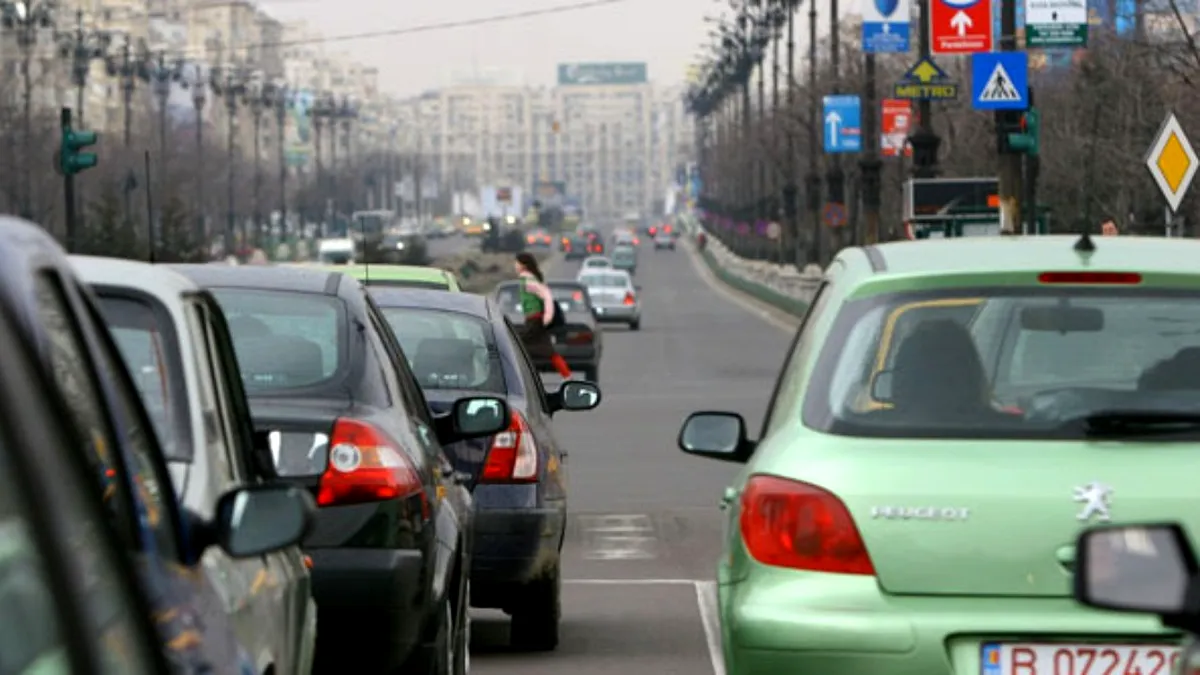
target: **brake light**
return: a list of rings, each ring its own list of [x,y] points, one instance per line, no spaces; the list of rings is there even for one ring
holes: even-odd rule
[[[593,340],[593,334],[589,331],[580,331],[568,334],[567,339],[567,344],[580,345],[590,344]]]
[[[664,225],[664,231],[665,233],[669,233],[672,231],[672,227],[670,225],[666,225],[665,227]]]
[[[636,246],[640,245],[640,239],[636,238],[633,238],[633,244]]]
[[[1139,284],[1143,281],[1141,274],[1121,272],[1043,272],[1038,277],[1039,282],[1045,284],[1105,284],[1110,285]]]
[[[754,559],[767,565],[812,571],[862,575],[875,575],[873,563],[851,516],[843,503],[831,493],[809,484],[771,476],[758,475],[749,479],[741,500],[740,528],[747,550]]]
[[[507,430],[495,435],[480,478],[480,483],[532,483],[538,481],[538,455],[537,448],[528,424],[519,412],[513,411],[510,425]]]
[[[420,477],[416,468],[396,442],[374,426],[357,420],[339,419],[335,424],[330,444],[328,465],[320,480],[317,501],[319,506],[347,505],[401,499],[419,499],[423,516],[427,518],[429,514],[429,503]]]
[[[654,236],[657,232],[657,228],[655,227],[651,227],[648,232],[650,236]]]
[[[572,296],[573,302],[580,303],[584,302],[584,295],[582,291],[575,291]]]
[[[624,300],[624,305],[631,306],[636,304],[636,298],[632,292],[627,291]]]

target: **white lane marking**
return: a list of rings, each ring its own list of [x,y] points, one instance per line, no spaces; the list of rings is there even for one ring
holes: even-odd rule
[[[591,585],[682,585],[693,586],[704,582],[692,579],[658,579],[636,578],[625,579],[613,578],[596,578],[594,579],[567,579],[562,582],[566,584]]]
[[[726,675],[724,658],[722,633],[719,618],[719,614],[716,590],[716,583],[712,581],[696,581],[695,586],[699,611],[714,675]]]
[[[800,320],[795,319],[791,322],[785,321],[777,312],[765,309],[761,303],[750,300],[740,293],[730,288],[723,282],[709,269],[699,253],[694,250],[692,246],[688,244],[689,257],[694,268],[705,283],[722,295],[729,301],[773,326],[789,333],[794,332]]]

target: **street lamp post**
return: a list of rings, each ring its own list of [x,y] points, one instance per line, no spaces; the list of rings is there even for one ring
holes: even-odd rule
[[[235,250],[236,208],[235,188],[236,182],[235,154],[238,105],[244,99],[247,92],[246,80],[241,69],[235,66],[229,66],[220,71],[214,70],[210,79],[210,84],[215,94],[223,98],[226,105],[227,117],[227,216],[224,237],[224,247],[225,255],[233,255]]]
[[[274,83],[258,78],[253,86],[249,88],[246,99],[251,112],[252,121],[254,165],[253,190],[253,244],[256,248],[260,246],[263,225],[262,202],[261,195],[263,179],[262,166],[262,119],[266,110],[274,104],[276,95]]]
[[[210,244],[206,227],[205,176],[205,160],[203,130],[204,126],[203,113],[207,100],[207,82],[200,65],[193,62],[187,70],[187,75],[179,80],[183,87],[191,90],[191,94],[194,112],[196,160],[196,198],[197,208],[194,237],[196,246],[204,245],[206,251]]]
[[[149,80],[149,55],[144,41],[139,39],[135,46],[131,41],[130,36],[125,36],[119,58],[110,58],[106,61],[109,76],[120,77],[121,81],[124,122],[123,140],[126,147],[130,146],[131,142],[132,120],[132,99],[136,86],[136,79]]]
[[[288,173],[286,143],[287,121],[287,111],[291,103],[291,92],[287,86],[280,84],[274,88],[274,98],[272,103],[275,114],[277,133],[279,196],[280,230],[281,236],[288,234],[287,187],[287,179]]]
[[[81,127],[85,127],[84,116],[86,89],[93,61],[102,60],[107,56],[112,39],[112,35],[106,31],[87,31],[84,26],[84,14],[82,10],[76,10],[76,29],[71,33],[66,33],[60,36],[60,56],[69,60],[72,82],[76,89],[76,104],[74,112],[74,123]]]
[[[23,108],[22,161],[25,169],[22,173],[21,216],[27,219],[33,219],[34,185],[31,171],[35,163],[32,157],[32,108],[33,82],[31,70],[34,50],[38,43],[39,31],[53,28],[58,4],[53,0],[32,1],[24,0],[0,0],[0,24],[5,30],[14,32],[22,55]]]
[[[314,132],[315,178],[315,190],[317,198],[317,207],[319,211],[318,224],[318,238],[325,238],[327,225],[327,210],[325,206],[327,193],[322,155],[322,138],[325,121],[332,116],[334,108],[332,96],[328,94],[320,94],[314,100],[309,109]]]
[[[347,96],[342,99],[336,113],[336,120],[333,129],[333,135],[335,148],[339,142],[344,145],[344,163],[347,168],[352,168],[353,160],[352,126],[354,121],[358,116],[358,105],[351,97]],[[345,212],[352,210],[351,197],[352,192],[346,191],[343,205]],[[335,185],[345,184],[335,164]],[[335,210],[338,206],[338,198],[343,192],[339,190],[334,196]],[[337,127],[340,122],[340,131]],[[333,157],[336,158],[336,149]]]
[[[182,61],[168,62],[164,51],[159,51],[157,58],[151,66],[145,70],[146,79],[152,83],[154,92],[158,105],[159,165],[159,175],[165,178],[167,169],[167,154],[168,106],[172,82],[180,82],[183,78],[183,65]]]

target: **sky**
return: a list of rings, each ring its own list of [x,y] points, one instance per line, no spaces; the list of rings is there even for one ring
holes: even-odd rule
[[[507,76],[529,85],[553,85],[557,63],[589,61],[640,61],[648,63],[650,80],[659,84],[682,84],[688,66],[695,61],[707,36],[704,15],[717,13],[720,7],[710,0],[615,0],[615,4],[507,22],[334,43],[329,48],[348,51],[355,60],[380,68],[380,88],[396,95],[411,95],[448,85],[455,74],[491,69],[503,71]],[[580,0],[259,0],[262,8],[280,20],[305,19],[329,36],[398,29],[563,6]]]

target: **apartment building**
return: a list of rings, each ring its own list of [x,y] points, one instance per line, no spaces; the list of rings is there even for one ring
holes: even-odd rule
[[[592,218],[617,217],[629,212],[652,213],[692,142],[689,117],[684,112],[681,90],[657,88],[647,80],[645,64],[612,64],[561,64],[556,87],[530,88],[502,81],[488,82],[476,78],[404,101],[398,121],[400,142],[406,151],[419,154],[430,172],[439,176],[441,185],[466,190],[485,185],[520,185],[529,190],[539,181],[565,182],[568,196],[578,199]]]

